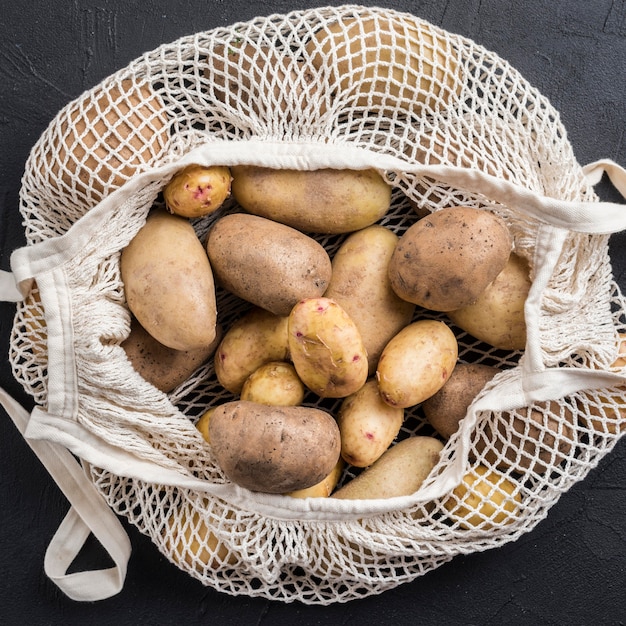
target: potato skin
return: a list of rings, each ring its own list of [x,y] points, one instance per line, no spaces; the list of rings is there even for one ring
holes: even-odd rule
[[[437,463],[443,446],[442,442],[436,438],[427,436],[413,436],[398,442],[387,450],[377,461],[339,489],[333,493],[331,497],[341,499],[369,499],[386,498],[409,495],[417,491]]]
[[[225,333],[216,351],[214,358],[215,373],[220,384],[227,390],[234,394],[239,394],[247,378],[265,363],[273,361],[286,361],[289,355],[288,334],[288,317],[276,315],[258,307],[254,307],[231,325]]]
[[[337,425],[333,417],[323,410],[307,407],[277,407],[244,401],[235,401],[220,405],[212,414],[209,425],[209,435],[213,452],[220,467],[231,481],[250,490],[271,493],[283,493],[308,488],[321,481],[332,472],[340,457],[340,437]]]
[[[301,404],[304,398],[305,388],[292,364],[284,361],[272,361],[262,365],[247,378],[242,388],[240,399],[275,406],[296,406]]]
[[[416,306],[399,298],[392,289],[388,275],[388,265],[399,237],[385,226],[373,225],[348,236],[332,258],[332,276],[324,296],[333,299],[346,311],[358,328],[368,354],[368,373],[373,374],[384,347],[392,337],[411,321]]]
[[[326,289],[332,273],[331,261],[325,249],[312,238],[290,227],[262,217],[240,213],[227,215],[219,219],[210,230],[207,243],[207,252],[217,280],[224,288],[245,300],[278,315],[288,315],[295,304],[303,298],[321,296]]]
[[[389,263],[389,276],[392,287],[399,297],[427,309],[438,311],[452,311],[471,304],[497,276],[505,266],[512,248],[512,239],[505,222],[499,217],[487,210],[468,207],[452,207],[442,209],[424,217],[408,228],[401,237]]]
[[[283,495],[285,495],[295,498],[324,497],[329,497],[334,490],[340,479],[346,464],[344,460],[340,457],[337,463],[331,472],[321,481],[310,487],[303,489],[287,492]]]
[[[444,322],[433,320],[419,320],[402,329],[385,347],[378,364],[376,376],[382,399],[392,406],[405,408],[419,404],[437,392],[445,384],[455,367],[458,356],[458,346],[456,338],[450,329]]]
[[[376,170],[321,169],[309,170],[274,169],[248,165],[231,167],[233,177],[232,192],[235,199],[247,212],[279,222],[308,233],[340,234],[355,231],[371,225],[383,217],[389,209],[391,198],[391,188]]]
[[[524,258],[512,253],[504,268],[476,299],[473,303],[457,310],[448,312],[447,315],[454,324],[476,338],[496,348],[507,350],[524,350],[526,343],[526,328],[524,310],[525,304],[531,285],[529,265]]]
[[[344,310],[330,298],[320,297],[302,300],[294,306],[289,316],[288,327],[288,336],[290,357],[298,375],[306,387],[321,397],[339,398],[347,396],[356,391],[366,382],[368,369],[367,354],[357,327]]]
[[[120,265],[128,307],[143,327],[158,341],[168,347],[178,350],[195,350],[212,345],[215,338],[217,314],[214,279],[207,255],[193,228],[187,219],[158,210],[148,216],[147,220],[121,254]]]

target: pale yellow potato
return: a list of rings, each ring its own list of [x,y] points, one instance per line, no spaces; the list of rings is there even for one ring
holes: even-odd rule
[[[443,446],[442,442],[436,438],[425,436],[413,436],[398,442],[381,455],[378,460],[332,494],[331,498],[346,499],[376,499],[410,495],[416,492],[438,462]]]
[[[288,329],[288,317],[276,315],[258,307],[254,307],[233,323],[226,331],[216,351],[214,358],[214,368],[219,383],[227,390],[234,394],[239,394],[245,381],[251,374],[265,363],[273,361],[287,361],[289,354]]]
[[[208,257],[190,222],[186,219],[158,210],[150,214],[145,223],[121,253],[120,268],[128,307],[145,330],[163,345],[178,350],[195,350],[211,346],[215,339],[217,314],[214,279]]]
[[[462,481],[453,491],[451,496],[444,501],[444,506],[448,512],[450,519],[462,528],[470,530],[476,528],[483,530],[490,530],[497,526],[509,524],[515,521],[521,504],[521,497],[516,483],[496,470],[491,470],[481,464],[467,472]]]
[[[332,471],[323,479],[318,483],[310,487],[285,493],[284,495],[295,498],[324,497],[329,497],[332,493],[340,479],[345,466],[345,461],[340,457]]]
[[[305,388],[294,367],[291,363],[280,361],[273,361],[262,365],[251,374],[245,381],[241,391],[240,399],[275,406],[296,406],[301,404],[304,398]]]
[[[204,412],[198,420],[195,425],[197,429],[201,434],[205,441],[210,444],[209,427],[211,417],[216,407],[213,407]]]
[[[384,349],[378,364],[376,375],[381,396],[385,402],[392,406],[405,408],[419,404],[433,395],[442,388],[454,370],[458,357],[458,345],[455,335],[444,322],[433,320],[419,320],[408,325],[393,337]]]
[[[392,289],[388,274],[388,265],[399,238],[392,230],[380,225],[373,225],[349,235],[336,252],[332,260],[332,275],[327,289],[324,295],[336,301],[349,315],[359,330],[368,354],[368,373],[373,374],[384,347],[392,337],[411,321],[416,306],[400,298]]]
[[[340,458],[340,435],[336,422],[332,415],[320,409],[299,406],[279,407],[244,401],[234,401],[219,405],[211,416],[209,424],[209,435],[212,450],[219,466],[231,481],[250,490],[271,493],[283,493],[308,488],[318,483],[331,473]]]
[[[304,298],[321,296],[327,288],[332,272],[331,261],[324,247],[311,237],[291,227],[259,216],[237,213],[224,216],[216,221],[209,232],[207,243],[207,252],[217,281],[222,287],[250,303],[265,309],[277,315],[287,315],[298,301]]]
[[[316,32],[306,47],[306,55],[318,70],[325,68],[332,82],[331,87],[338,90],[337,97],[351,104],[369,109],[393,109],[400,107],[422,114],[436,111],[453,103],[460,92],[462,77],[458,54],[442,31],[417,19],[407,25],[407,17],[401,21],[380,16],[370,16],[357,20],[351,18],[325,25]]]
[[[308,233],[340,234],[355,231],[374,224],[388,212],[391,200],[391,187],[376,170],[325,169],[309,170],[278,169],[249,165],[232,166],[232,193],[237,202],[249,213],[270,219]]]
[[[490,211],[476,208],[456,206],[442,209],[422,218],[406,230],[400,238],[389,263],[389,276],[392,288],[399,297],[427,309],[438,311],[453,311],[473,303],[504,268],[511,252],[512,238],[504,220]]]
[[[190,218],[196,218],[208,215],[219,209],[230,194],[231,184],[231,176],[229,168],[225,166],[204,166],[196,164],[191,164],[176,172],[172,178],[163,189],[163,194],[167,209],[174,214]]]
[[[352,394],[365,384],[368,371],[367,354],[357,327],[344,310],[330,298],[320,297],[302,300],[294,306],[289,316],[288,329],[289,350],[291,359],[298,375],[306,387],[321,397],[341,398]]]
[[[526,259],[512,252],[504,268],[473,302],[459,309],[446,313],[454,324],[474,337],[496,348],[507,350],[524,350],[526,343],[526,327],[524,309],[531,283],[529,266]]]
[[[337,421],[341,436],[341,455],[346,462],[355,467],[367,467],[376,461],[389,447],[397,436],[404,421],[404,409],[391,406],[381,398],[376,379],[371,379],[356,392],[343,400],[337,416]]]

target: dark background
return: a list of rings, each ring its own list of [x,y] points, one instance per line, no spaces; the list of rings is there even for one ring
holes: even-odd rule
[[[117,597],[95,603],[81,604],[67,600],[43,574],[43,556],[49,541],[67,510],[67,502],[4,413],[0,411],[0,624],[172,625],[219,624],[461,624],[568,625],[626,624],[626,441],[622,440],[589,476],[564,496],[534,531],[503,548],[456,559],[421,578],[376,597],[328,607],[315,607],[228,596],[204,587],[166,561],[145,537],[128,527],[133,547],[125,588]],[[29,151],[52,118],[66,103],[145,52],[185,35],[254,17],[326,4],[294,1],[106,0],[30,0],[2,4],[0,27],[0,267],[9,269],[9,252],[25,242],[17,206],[20,180]],[[409,11],[449,30],[468,36],[512,63],[559,111],[578,160],[583,164],[607,156],[626,166],[626,2],[622,0],[517,0],[427,0],[366,3]],[[612,237],[614,273],[622,288],[626,288],[626,239],[622,234]],[[14,305],[0,305],[0,347],[6,354]],[[0,386],[27,403],[4,358],[0,362]],[[607,184],[598,188],[605,199],[619,200]],[[90,547],[86,559],[98,559],[97,547]]]

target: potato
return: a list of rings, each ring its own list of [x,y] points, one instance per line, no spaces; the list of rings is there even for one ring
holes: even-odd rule
[[[209,232],[207,244],[208,255],[217,280],[226,290],[251,303],[278,315],[288,315],[295,304],[303,298],[321,296],[326,289],[331,276],[332,268],[331,261],[325,249],[312,238],[290,227],[262,217],[244,214],[229,214],[217,220]]]
[[[320,482],[308,488],[288,492],[284,494],[290,497],[297,498],[322,497],[326,497],[330,496],[340,479],[345,466],[345,461],[340,457],[332,471]]]
[[[475,363],[463,363],[459,362],[441,389],[422,403],[422,409],[427,420],[437,433],[445,439],[449,439],[458,429],[460,422],[466,415],[468,409],[475,398],[485,386],[500,370],[496,367]]]
[[[339,398],[347,396],[356,391],[366,383],[368,369],[367,354],[357,327],[344,310],[335,302],[327,297],[304,299],[294,306],[289,316],[288,327],[288,336],[290,357],[298,375],[306,387],[321,397]]]
[[[275,406],[296,406],[301,404],[304,398],[305,388],[291,363],[278,361],[273,361],[262,365],[247,378],[242,388],[240,399]]]
[[[214,353],[221,338],[221,326],[216,325],[216,336],[210,344],[191,350],[182,351],[170,348],[160,343],[141,326],[137,320],[133,317],[128,337],[120,344],[134,368],[143,378],[165,393],[170,392],[186,380]]]
[[[385,402],[395,407],[405,408],[419,404],[436,393],[446,382],[454,370],[458,356],[458,346],[455,335],[444,322],[433,320],[419,320],[407,326],[394,336],[384,348],[377,367],[376,376],[381,396]]]
[[[306,55],[317,69],[327,67],[340,92],[337,97],[354,99],[354,104],[358,107],[395,109],[399,106],[427,113],[447,106],[460,91],[460,66],[457,53],[442,31],[417,19],[405,28],[406,18],[402,22],[382,16],[372,16],[356,20],[348,19],[326,25],[316,32],[306,47]]]
[[[442,442],[433,437],[423,436],[413,436],[398,442],[381,455],[378,460],[331,495],[332,498],[345,499],[369,499],[388,498],[414,494],[428,476],[437,463],[443,446]]]
[[[526,329],[524,309],[531,283],[529,265],[524,258],[512,253],[503,269],[478,297],[474,302],[446,314],[454,324],[474,337],[496,348],[507,350],[524,350],[526,343]]]
[[[309,170],[277,169],[248,165],[241,165],[230,168],[233,176],[232,192],[235,199],[247,212],[279,222],[308,233],[340,234],[358,230],[374,224],[386,214],[390,207],[391,188],[380,174],[373,169],[359,170],[325,169]]]
[[[128,307],[145,330],[162,344],[172,349],[185,351],[207,348],[215,341],[217,315],[214,279],[209,261],[202,245],[189,221],[181,217],[171,215],[164,211],[158,210],[149,215],[145,223],[121,253],[120,267]]]
[[[251,374],[265,363],[273,361],[286,361],[289,355],[288,328],[288,317],[275,315],[258,307],[254,307],[233,323],[227,330],[215,353],[214,362],[216,376],[220,384],[227,390],[234,394],[240,393],[244,383]]]
[[[209,434],[212,450],[221,469],[231,481],[250,490],[271,493],[283,493],[308,488],[318,483],[331,473],[340,456],[340,435],[335,419],[328,413],[319,409],[307,407],[277,407],[244,401],[234,401],[220,405],[212,414],[209,425]]]
[[[225,166],[204,166],[196,164],[191,164],[177,171],[162,191],[167,208],[171,213],[189,218],[196,218],[208,215],[216,211],[230,195],[231,181],[231,176],[229,168]]]
[[[471,304],[497,276],[505,266],[511,251],[512,239],[505,222],[489,210],[466,207],[451,207],[443,209],[424,217],[408,228],[400,238],[389,264],[389,276],[393,290],[403,299],[425,308],[437,311],[452,311]]]
[[[45,317],[45,311],[41,299],[40,293],[36,281],[34,281],[30,291],[23,301],[17,303],[18,311],[20,312],[23,322],[22,332],[24,332],[28,338],[34,359],[38,364],[43,365],[47,363],[48,356],[47,329],[47,323]]]
[[[94,206],[109,192],[120,187],[137,172],[163,154],[169,143],[169,123],[164,104],[148,83],[140,83],[130,78],[114,84],[98,87],[89,100],[76,100],[65,110],[53,131],[53,141],[58,147],[58,157],[50,163],[50,185],[64,193],[69,189],[76,191],[81,198],[71,197],[74,202],[83,200],[86,207]]]
[[[340,407],[337,417],[337,421],[341,436],[341,455],[346,462],[356,467],[367,467],[376,461],[389,447],[397,436],[404,421],[404,409],[391,406],[382,400],[379,391],[377,381],[373,379],[365,383],[358,391],[344,399]]]
[[[416,306],[399,298],[392,289],[388,275],[388,265],[398,240],[397,235],[384,226],[373,225],[348,236],[332,258],[332,276],[324,296],[333,299],[347,312],[359,330],[368,354],[368,373],[373,374],[384,347],[392,337],[411,321]]]
[[[457,523],[461,528],[470,530],[476,528],[483,530],[490,530],[497,526],[512,523],[515,519],[521,503],[521,497],[516,483],[502,474],[483,465],[479,465],[468,471],[461,482],[452,492],[451,496],[445,499],[443,503],[452,521]]]
[[[217,407],[212,407],[203,413],[198,420],[195,425],[197,429],[200,433],[206,442],[210,444],[209,427],[211,417]]]

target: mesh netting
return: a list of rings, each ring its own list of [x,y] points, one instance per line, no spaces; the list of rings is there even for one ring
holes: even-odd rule
[[[517,254],[529,260],[532,278],[542,269],[535,256],[539,222],[517,208],[492,200],[489,195],[449,185],[414,166],[443,165],[475,170],[554,199],[593,202],[597,200],[573,154],[560,120],[550,104],[503,60],[473,42],[405,14],[348,5],[273,16],[189,36],[150,52],[65,106],[34,147],[23,180],[21,207],[29,245],[73,234],[73,227],[107,200],[110,211],[62,266],[68,296],[60,306],[43,278],[17,310],[9,355],[15,376],[41,407],[51,408],[49,380],[69,358],[75,376],[71,420],[92,437],[180,477],[180,484],[150,482],[128,468],[104,468],[85,457],[88,474],[112,508],[145,533],[170,560],[206,585],[231,593],[323,604],[366,596],[414,579],[458,555],[496,547],[532,529],[565,490],[585,476],[614,445],[624,429],[622,387],[584,389],[522,407],[485,409],[446,442],[440,460],[421,490],[414,497],[392,505],[306,504],[283,495],[266,499],[232,489],[194,423],[210,406],[235,398],[219,385],[210,361],[168,396],[160,392],[135,373],[121,346],[131,326],[119,269],[119,254],[145,221],[147,213],[161,202],[160,192],[179,159],[209,145],[214,163],[224,142],[241,146],[239,162],[246,162],[247,144],[290,145],[304,167],[315,168],[311,147],[364,149],[375,168],[379,157],[393,157],[407,166],[384,172],[393,188],[391,211],[379,222],[401,235],[419,216],[454,204],[490,209],[507,221]],[[625,303],[611,275],[607,236],[568,232],[558,261],[543,294],[538,315],[537,353],[544,367],[615,371]],[[525,354],[493,349],[451,324],[445,315],[418,309],[414,319],[444,319],[456,333],[460,362],[489,364],[501,370],[483,393],[519,378]],[[217,287],[218,312],[224,329],[245,312],[249,305]],[[419,405],[408,410],[399,438],[434,433]],[[202,241],[214,219],[240,208],[230,199],[217,214],[193,222]],[[55,354],[57,328],[71,327],[71,354]],[[464,467],[464,488],[451,488],[444,480],[448,466]],[[308,394],[304,403],[336,413],[339,403]],[[333,255],[345,237],[311,234]],[[471,496],[482,502],[469,519],[467,512]],[[359,470],[347,466],[340,482],[349,481]],[[262,164],[265,156],[250,152],[250,158]],[[132,193],[119,194],[134,181]]]

